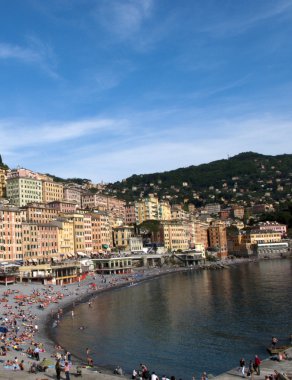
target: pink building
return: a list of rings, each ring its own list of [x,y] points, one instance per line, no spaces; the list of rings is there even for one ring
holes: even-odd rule
[[[280,232],[282,237],[288,236],[287,235],[287,226],[274,221],[269,222],[269,221],[265,222],[261,222],[257,225],[257,229],[262,230],[278,232]]]
[[[56,210],[60,213],[75,213],[77,209],[78,205],[77,205],[76,201],[54,201],[48,203],[50,207]]]

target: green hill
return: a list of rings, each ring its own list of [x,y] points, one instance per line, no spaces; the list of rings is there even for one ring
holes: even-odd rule
[[[3,169],[9,169],[9,167],[5,164],[4,164],[2,160],[2,156],[0,154],[0,168]]]
[[[292,171],[292,154],[285,154],[276,156],[264,155],[252,152],[245,152],[230,158],[211,162],[211,163],[177,169],[166,172],[141,175],[134,175],[120,182],[113,183],[108,186],[109,190],[113,192],[127,200],[134,200],[142,194],[145,196],[150,193],[156,193],[159,197],[174,196],[176,200],[181,201],[187,198],[191,201],[194,197],[194,192],[199,192],[203,201],[207,200],[211,193],[215,195],[208,201],[229,201],[234,195],[234,193],[241,191],[243,197],[253,193],[258,196],[270,192],[273,197],[278,198],[291,191]],[[284,187],[282,193],[276,194],[280,187]]]

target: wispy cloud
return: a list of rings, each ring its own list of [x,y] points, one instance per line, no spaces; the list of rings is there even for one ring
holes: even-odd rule
[[[273,18],[286,17],[290,15],[291,18],[292,5],[291,1],[287,0],[274,2],[272,6],[270,2],[268,7],[264,2],[262,8],[260,8],[258,3],[255,2],[251,8],[247,9],[245,13],[240,13],[237,17],[235,12],[233,15],[233,17],[228,20],[224,19],[224,22],[213,22],[206,26],[201,27],[200,30],[202,32],[206,32],[211,34],[215,37],[226,37],[227,34],[232,35],[241,34],[263,22],[264,22]]]
[[[150,17],[153,6],[153,0],[144,0],[140,1],[130,0],[124,0],[123,2],[117,1],[112,1],[109,5],[109,1],[103,1],[99,3],[96,11],[96,15],[103,26],[121,40],[132,38],[133,33],[139,32],[144,22]]]
[[[5,42],[0,42],[0,60],[6,60],[10,59],[17,60],[23,63],[37,65],[50,76],[53,78],[58,78],[58,75],[56,71],[56,58],[52,48],[49,44],[43,42],[35,36],[31,35],[26,38],[26,46],[17,45]]]
[[[96,118],[69,122],[50,122],[37,124],[26,121],[13,120],[9,121],[0,121],[0,133],[2,137],[0,144],[0,150],[10,150],[13,148],[28,148],[34,146],[44,147],[44,149],[50,149],[50,144],[55,144],[75,140],[82,137],[88,137],[96,132],[115,131],[119,129],[123,123],[123,120],[117,121],[109,119],[100,119]],[[15,137],[17,134],[17,140]]]
[[[9,133],[12,122],[0,122],[0,132],[4,139],[0,143],[0,150],[3,155],[5,162],[10,161],[41,172],[49,172],[63,177],[78,176],[89,178],[96,182],[101,180],[110,181],[115,181],[136,173],[148,173],[175,169],[219,159],[245,151],[253,150],[260,153],[273,154],[291,153],[292,124],[290,120],[270,115],[247,116],[223,118],[211,121],[203,117],[199,119],[192,118],[183,122],[170,115],[168,120],[159,128],[150,129],[146,127],[154,117],[153,112],[148,118],[145,112],[144,119],[136,130],[136,124],[141,115],[129,115],[128,121],[122,118],[103,119],[99,118],[69,122],[54,122],[41,125],[37,130],[20,128]],[[104,136],[109,132],[116,137],[104,140]],[[202,131],[212,130],[212,136],[199,132]],[[37,159],[41,154],[42,160]]]

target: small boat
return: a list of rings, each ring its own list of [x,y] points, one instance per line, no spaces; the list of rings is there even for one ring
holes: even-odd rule
[[[288,349],[292,347],[292,345],[287,345],[283,346],[273,347],[268,347],[267,350],[268,351],[270,355],[275,355],[279,353],[283,352]]]

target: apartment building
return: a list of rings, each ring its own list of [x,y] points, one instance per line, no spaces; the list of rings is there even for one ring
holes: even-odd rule
[[[190,217],[190,213],[183,209],[181,205],[173,205],[171,208],[171,218],[172,220],[189,221]]]
[[[72,214],[62,214],[61,216],[68,219],[69,220],[73,221],[73,228],[74,234],[73,232],[74,240],[74,252],[77,253],[83,253],[84,255],[85,249],[85,236],[84,219],[84,215],[80,213],[74,213]]]
[[[171,211],[171,207],[168,201],[159,201],[158,206],[158,219],[161,220],[171,220],[172,218]]]
[[[134,228],[133,226],[129,226],[123,225],[125,226],[115,227],[113,229],[113,244],[116,248],[124,250],[130,250],[130,238],[134,237],[135,233]]]
[[[63,201],[57,200],[48,203],[49,207],[51,207],[55,209],[60,213],[75,213],[77,209],[78,206],[76,201],[69,201],[61,200]]]
[[[70,185],[65,185],[64,188],[63,200],[67,201],[71,203],[75,203],[78,207],[79,208],[81,208],[82,202],[82,198],[83,190],[81,187],[74,185],[72,185],[68,184]]]
[[[287,226],[283,224],[281,224],[275,221],[268,221],[266,222],[261,222],[257,224],[256,228],[260,230],[279,232],[280,232],[282,237],[288,236],[287,235]]]
[[[126,212],[125,208],[126,206],[126,202],[115,197],[105,195],[96,193],[97,194],[86,194],[82,196],[82,207],[85,209],[107,211],[110,215],[113,221],[120,219],[125,223],[126,217]]]
[[[71,258],[74,257],[75,253],[74,244],[74,224],[73,220],[69,220],[65,218],[59,217],[50,223],[58,228],[58,252],[61,259]]]
[[[112,227],[110,224],[108,212],[98,211],[93,212],[95,213],[91,213],[92,233],[92,239],[93,253],[96,253],[104,251],[113,246],[112,233]]]
[[[136,222],[135,205],[126,205],[125,208],[125,224],[129,225],[137,223]]]
[[[54,182],[52,179],[51,181],[47,180],[43,180],[42,182],[43,202],[46,203],[54,201],[59,201],[63,200],[64,194],[64,190],[63,185],[62,183]]]
[[[224,222],[220,221],[212,221],[208,229],[209,241],[209,246],[210,248],[215,250],[219,258],[222,259],[226,258],[228,254],[227,241],[226,227]]]
[[[13,205],[20,207],[24,206],[31,202],[42,202],[42,182],[36,179],[27,177],[13,177],[7,178],[6,191],[7,197]]]
[[[85,213],[84,216],[84,243],[85,247],[84,252],[88,255],[90,256],[93,251],[92,236],[92,221],[91,214],[89,213]]]
[[[30,203],[28,204],[22,208],[25,213],[26,217],[26,221],[30,222],[41,223],[47,223],[57,218],[59,214],[58,210],[55,209],[44,203]]]
[[[192,222],[194,231],[194,240],[195,244],[202,244],[206,250],[209,244],[208,239],[208,233],[209,223],[204,222],[199,220],[196,220]]]
[[[218,203],[209,203],[211,204],[206,204],[204,208],[207,213],[210,214],[218,214],[221,210],[221,205]]]
[[[61,259],[61,258],[58,252],[58,227],[54,225],[49,223],[43,224],[32,222],[23,222],[22,225],[22,237],[23,242],[22,246],[23,254],[23,259],[25,263],[30,264],[42,264],[49,263],[53,261],[57,261]]]
[[[245,214],[245,210],[243,206],[237,205],[233,205],[232,208],[232,213],[234,218],[241,219],[241,220],[244,219]]]
[[[185,222],[181,221],[163,221],[160,225],[160,235],[161,243],[163,243],[166,250],[173,251],[181,250],[185,250],[189,248],[188,231],[188,226]]]
[[[158,220],[158,207],[159,203],[158,198],[152,195],[149,195],[149,196],[137,202],[135,202],[135,209],[136,223],[139,224],[147,220]]]
[[[23,260],[22,243],[22,223],[25,218],[23,211],[16,207],[12,206],[8,206],[0,205],[0,261],[8,261]]]

